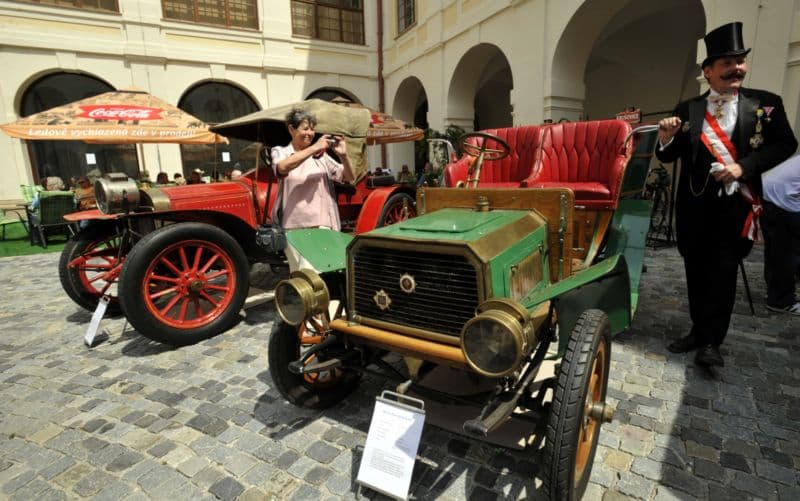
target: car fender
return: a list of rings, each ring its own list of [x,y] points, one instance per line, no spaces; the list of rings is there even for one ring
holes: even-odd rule
[[[298,253],[312,265],[314,269],[320,273],[324,273],[343,270],[346,264],[346,250],[353,238],[351,235],[324,228],[306,228],[286,230],[287,243]]]
[[[553,300],[559,329],[559,353],[564,353],[571,332],[582,312],[588,309],[600,309],[608,315],[613,336],[623,332],[631,325],[631,294],[629,274],[625,257],[620,254],[606,259],[548,287],[523,298],[522,303],[530,310],[546,300]]]
[[[413,190],[400,186],[388,186],[376,188],[367,196],[356,223],[355,233],[359,234],[373,230],[377,227],[382,210],[387,200],[393,195],[398,192],[405,192],[414,197]]]

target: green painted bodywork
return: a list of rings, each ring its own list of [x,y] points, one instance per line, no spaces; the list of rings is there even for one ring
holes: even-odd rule
[[[310,262],[315,269],[320,272],[330,272],[344,269],[346,265],[346,247],[352,241],[353,237],[347,234],[327,229],[313,228],[311,229],[302,229],[286,230],[287,241],[293,247],[306,259]]]
[[[443,209],[392,225],[374,230],[368,233],[372,236],[378,235],[394,238],[429,241],[452,241],[470,243],[478,240],[524,217],[528,213],[524,211],[498,210],[486,212],[480,212],[464,209]]]
[[[600,309],[607,314],[613,335],[619,334],[629,327],[632,314],[630,303],[630,282],[625,258],[621,255],[615,255],[583,270],[567,278],[526,296],[521,302],[527,308],[531,310],[544,301],[553,300],[557,316],[560,335],[559,340],[559,356],[565,352],[570,333],[582,312],[588,309]]]
[[[491,261],[490,267],[492,290],[495,297],[511,297],[511,268],[522,261],[532,253],[539,250],[542,269],[542,280],[534,286],[533,291],[538,291],[547,286],[547,279],[550,275],[549,262],[546,258],[545,246],[546,248],[546,227],[542,226],[508,248]]]
[[[646,237],[649,227],[652,208],[652,202],[648,200],[633,199],[619,200],[618,208],[615,213],[610,226],[606,249],[606,255],[624,254],[630,280],[631,308],[631,316],[636,311],[639,295],[638,290],[643,266]]]

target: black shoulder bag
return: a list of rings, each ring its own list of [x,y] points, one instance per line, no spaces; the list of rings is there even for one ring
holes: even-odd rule
[[[287,246],[287,242],[284,228],[282,226],[283,206],[283,180],[278,178],[273,170],[273,166],[268,165],[268,185],[263,222],[258,226],[256,238],[256,243],[267,252],[274,254],[282,253]],[[275,211],[276,217],[268,225],[267,220],[269,209],[269,202],[273,185],[276,180],[279,184],[279,192],[274,203],[278,205]]]

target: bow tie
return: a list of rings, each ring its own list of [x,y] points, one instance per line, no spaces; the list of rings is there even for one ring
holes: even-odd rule
[[[735,96],[731,94],[726,94],[724,95],[709,95],[707,99],[710,103],[721,106],[722,105],[733,100]]]

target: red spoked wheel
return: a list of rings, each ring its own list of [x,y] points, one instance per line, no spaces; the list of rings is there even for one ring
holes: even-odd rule
[[[248,265],[243,251],[232,237],[219,228],[201,223],[180,223],[165,227],[148,235],[135,247],[126,261],[120,279],[121,302],[123,310],[131,323],[140,333],[154,340],[171,344],[188,344],[217,334],[228,328],[237,320],[248,289]]]
[[[120,249],[123,244],[123,229],[113,225],[103,225],[93,224],[76,235],[67,243],[62,252],[59,264],[59,278],[66,293],[80,306],[88,310],[94,310],[100,298],[105,295],[110,299],[107,311],[112,314],[119,313],[120,309],[118,300],[117,281],[128,249]]]
[[[407,193],[400,192],[392,195],[386,202],[383,207],[379,218],[377,227],[381,227],[397,223],[416,216],[416,207],[414,198]]]

